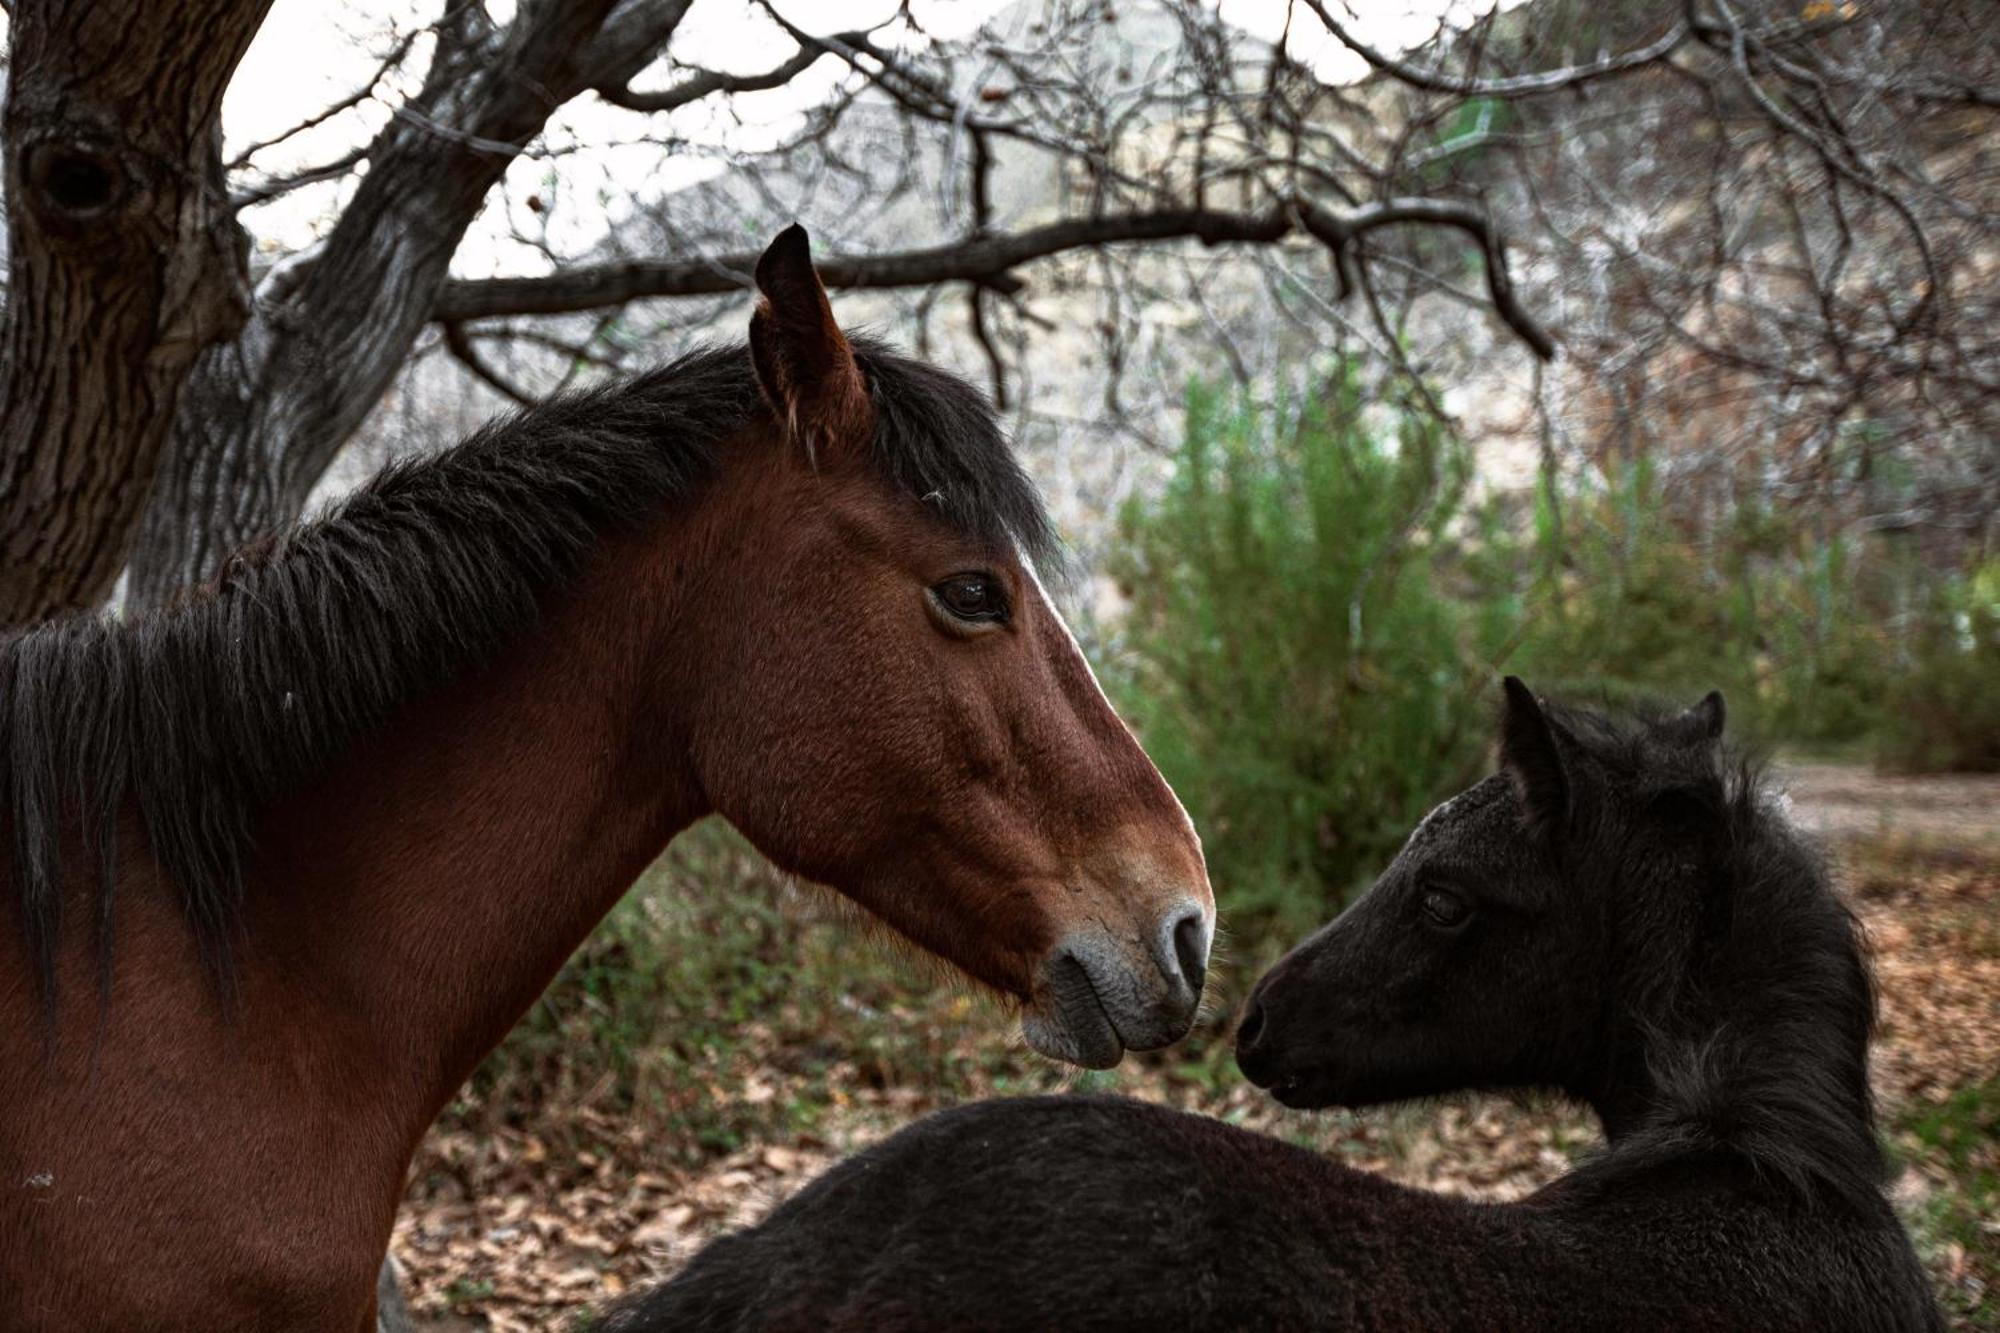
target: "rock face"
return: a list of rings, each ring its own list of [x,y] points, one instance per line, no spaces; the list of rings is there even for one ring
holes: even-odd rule
[[[1800,458],[1926,441],[1911,457],[1942,482],[1892,495],[1879,470],[1842,503],[1936,522],[1940,486],[1963,499],[1981,494],[1981,418],[1961,413],[1942,429],[1899,384],[1896,354],[1844,363],[1877,377],[1847,400],[1831,343],[1813,342],[1800,301],[1777,277],[1834,253],[1828,218],[1813,212],[1794,233],[1747,102],[1725,98],[1725,120],[1705,123],[1685,80],[1652,74],[1593,85],[1591,95],[1504,102],[1420,96],[1382,76],[1354,82],[1321,102],[1311,132],[1397,170],[1380,181],[1340,177],[1359,199],[1409,190],[1483,200],[1501,224],[1522,301],[1563,336],[1563,357],[1543,370],[1486,308],[1479,251],[1458,234],[1405,227],[1372,239],[1382,323],[1360,292],[1341,303],[1324,246],[1297,236],[1275,246],[1203,246],[1194,240],[1076,252],[1022,266],[1004,291],[946,287],[838,295],[842,312],[983,382],[999,358],[1016,435],[1086,563],[1100,550],[1121,502],[1161,478],[1191,375],[1303,395],[1331,356],[1352,356],[1383,373],[1397,347],[1475,448],[1479,490],[1524,496],[1547,464],[1584,472],[1644,453],[1660,460],[1685,496],[1813,485]],[[1198,159],[1191,142],[1201,125],[1169,113],[1166,91],[1206,85],[1261,104],[1271,48],[1258,37],[1221,26],[1194,29],[1160,1],[1021,0],[992,19],[990,41],[956,64],[949,98],[970,116],[1041,105],[1013,69],[1056,68],[1126,114],[1097,176],[1022,137],[993,137],[986,193],[990,227],[1007,231],[1124,204],[1150,190],[1197,199],[1193,162],[1220,180],[1234,167],[1226,134]],[[974,230],[962,133],[905,134],[901,112],[880,92],[866,91],[823,138],[781,155],[740,159],[723,175],[647,202],[604,243],[604,256],[737,250],[788,212],[804,218],[827,254],[946,243]],[[2000,210],[2000,177],[1977,110],[1917,124],[1906,146],[1952,193],[1936,207],[1986,217]],[[377,416],[376,442],[452,436],[502,402],[452,369],[417,368],[392,396],[402,420]],[[616,349],[639,361],[741,327],[742,301],[663,305],[617,323]],[[1505,11],[1488,36],[1521,68],[1575,58],[1580,30],[1562,5],[1530,3]],[[1969,367],[2000,362],[1978,314],[2000,254],[1990,240],[1949,251]],[[1858,212],[1844,279],[1856,290],[1914,291],[1908,248]],[[1645,19],[1625,15],[1603,41],[1642,43]],[[1787,389],[1745,347],[1812,380]],[[1846,337],[1875,337],[1858,293]],[[1203,50],[1227,48],[1229,72],[1201,71]],[[1089,128],[1035,121],[1046,137]],[[1437,43],[1406,59],[1441,60]]]

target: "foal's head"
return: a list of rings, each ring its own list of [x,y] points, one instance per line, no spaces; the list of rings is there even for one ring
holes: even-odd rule
[[[1037,579],[1032,558],[1048,553],[1046,521],[982,397],[954,377],[843,337],[811,263],[803,231],[783,234],[760,261],[750,349],[769,412],[726,447],[709,524],[723,632],[711,644],[693,756],[705,796],[780,865],[841,891],[910,939],[1023,1003],[1027,1040],[1046,1055],[1094,1067],[1178,1039],[1192,1023],[1212,932],[1213,905],[1198,840],[1178,801],[1105,699],[1077,646]]]
[[[1430,813],[1369,892],[1280,963],[1260,982],[1239,1034],[1238,1060],[1247,1074],[1290,1105],[1365,1104],[1471,1087],[1541,1086],[1562,1089],[1596,1106],[1613,1132],[1657,1119],[1670,1102],[1705,1103],[1695,1114],[1752,1117],[1772,1110],[1753,1084],[1866,1124],[1865,1047],[1872,1010],[1867,977],[1848,917],[1815,858],[1722,750],[1723,700],[1714,693],[1683,713],[1635,721],[1543,707],[1519,680],[1506,680],[1498,772]]]

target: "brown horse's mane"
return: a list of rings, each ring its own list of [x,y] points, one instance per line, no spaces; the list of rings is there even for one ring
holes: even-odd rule
[[[490,424],[438,456],[390,467],[323,516],[237,554],[216,581],[169,609],[129,617],[82,613],[0,638],[0,815],[9,824],[12,886],[29,955],[52,1006],[65,838],[77,831],[98,862],[99,945],[108,982],[114,901],[115,829],[131,807],[210,967],[225,980],[255,818],[263,805],[317,775],[406,704],[492,656],[539,618],[544,598],[577,575],[598,544],[695,492],[716,472],[720,443],[767,413],[745,345],[706,347],[632,380],[565,395]],[[1045,562],[1055,550],[1052,529],[1035,488],[1015,461],[987,399],[959,378],[862,339],[854,344],[876,411],[874,459],[884,478],[972,538]]]

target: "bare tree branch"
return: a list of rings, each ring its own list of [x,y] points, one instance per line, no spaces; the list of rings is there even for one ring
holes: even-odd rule
[[[329,162],[262,181],[250,188],[233,193],[229,200],[230,211],[237,212],[271,200],[305,186],[345,176],[367,157],[367,150],[364,146],[352,150]]]
[[[1405,197],[1377,201],[1340,214],[1313,205],[1300,205],[1306,228],[1328,245],[1335,258],[1343,298],[1350,293],[1352,279],[1354,242],[1371,231],[1388,226],[1414,224],[1452,227],[1465,233],[1480,246],[1490,294],[1496,312],[1544,361],[1555,358],[1555,342],[1521,304],[1514,290],[1501,240],[1485,211],[1458,201]]]
[[[1394,58],[1360,40],[1349,27],[1335,18],[1323,0],[1305,0],[1306,4],[1341,44],[1368,63],[1372,68],[1406,86],[1427,91],[1474,97],[1512,98],[1543,95],[1622,75],[1666,60],[1690,38],[1692,32],[1686,22],[1674,22],[1660,38],[1637,49],[1584,64],[1504,78],[1486,79],[1457,76],[1433,69],[1428,70]]]
[[[1343,298],[1354,288],[1354,241],[1373,230],[1400,224],[1447,226],[1468,234],[1480,247],[1496,312],[1544,360],[1555,356],[1555,342],[1521,304],[1510,281],[1501,242],[1487,217],[1477,207],[1453,201],[1398,197],[1340,213],[1301,200],[1253,214],[1187,209],[1073,219],[1012,233],[995,233],[931,247],[873,255],[825,255],[815,262],[828,288],[903,288],[963,280],[983,289],[1012,295],[1026,285],[1012,270],[1030,262],[1071,251],[1121,243],[1193,239],[1210,246],[1231,243],[1272,244],[1301,227],[1326,245],[1332,255]],[[679,297],[747,290],[757,255],[747,252],[686,261],[636,261],[577,267],[543,277],[453,280],[440,289],[432,317],[447,324],[470,319],[572,313],[643,298]]]
[[[534,406],[539,399],[514,385],[503,377],[482,358],[468,337],[462,324],[455,322],[447,322],[442,325],[445,345],[449,352],[478,378],[504,396],[522,406]]]
[[[829,53],[822,46],[804,45],[795,55],[770,70],[750,75],[734,75],[701,69],[666,89],[654,91],[635,91],[623,84],[611,83],[598,86],[595,91],[606,100],[623,108],[643,112],[669,111],[718,93],[730,94],[771,89],[784,85]],[[848,32],[825,40],[846,44],[857,44],[866,41],[866,33]]]
[[[329,105],[317,113],[271,137],[248,145],[226,164],[225,169],[232,173],[246,168],[255,156],[325,123],[368,100],[374,96],[383,79],[405,59],[416,39],[433,28],[412,28],[400,37],[367,81],[353,93]]]
[[[552,0],[522,7],[511,25],[497,28],[480,4],[453,5],[440,21],[431,65],[419,94],[403,105],[366,151],[370,168],[284,307],[260,310],[242,336],[205,357],[195,377],[196,392],[177,417],[173,455],[144,522],[130,586],[141,601],[162,601],[192,576],[212,569],[232,548],[292,518],[336,452],[380,397],[423,327],[460,239],[508,166],[560,105],[602,80],[628,78],[654,57],[686,13],[691,0]],[[244,411],[240,385],[258,383],[261,396]]]
[[[306,124],[379,95],[395,117],[373,142],[335,160],[239,187],[238,206],[350,172],[355,190],[316,252],[285,263],[247,329],[197,371],[202,405],[179,412],[174,461],[156,504],[136,587],[150,598],[257,530],[281,523],[378,399],[429,322],[447,326],[433,344],[488,384],[506,367],[492,343],[514,343],[537,371],[584,335],[575,315],[654,298],[729,297],[748,288],[750,238],[789,216],[813,225],[832,286],[954,291],[952,330],[1004,381],[1053,377],[1024,340],[1081,285],[1104,297],[1085,325],[1107,425],[1141,438],[1159,425],[1109,417],[1172,411],[1158,377],[1135,373],[1176,355],[1163,334],[1191,310],[1230,341],[1232,370],[1247,380],[1286,365],[1276,345],[1346,348],[1409,376],[1455,373],[1493,344],[1457,313],[1469,296],[1542,358],[1556,347],[1538,312],[1560,309],[1570,372],[1543,381],[1549,412],[1602,386],[1622,439],[1651,439],[1662,385],[1715,378],[1718,396],[1758,393],[1765,420],[1792,422],[1823,476],[1858,429],[1914,440],[2000,383],[1973,261],[2000,237],[1981,187],[1984,158],[1953,151],[2000,84],[1967,0],[1803,7],[1781,0],[1689,0],[1657,19],[1638,6],[1490,8],[1409,53],[1371,48],[1341,0],[1305,0],[1292,25],[1320,23],[1370,66],[1369,78],[1339,87],[1229,25],[1205,0],[1150,0],[1167,21],[1129,25],[1096,0],[1043,0],[1032,21],[1004,14],[966,38],[927,40],[906,6],[878,27],[818,37],[761,4],[797,47],[748,75],[698,68],[670,49],[687,0],[526,0],[504,26],[477,2],[447,6],[421,90],[398,104],[372,83]],[[727,162],[727,174],[686,191],[630,190],[629,220],[577,249],[569,169],[514,176],[531,197],[493,191],[515,164],[604,146],[542,131],[551,110],[586,91],[642,115],[786,84],[831,52],[846,66],[824,99],[766,147],[666,145]],[[483,207],[549,266],[546,277],[453,280],[447,268],[469,221]],[[1027,306],[1028,265],[1071,253],[1092,262],[1063,265]],[[621,321],[614,361],[658,347],[641,322]],[[1195,271],[1229,276],[1191,302]],[[649,67],[667,71],[658,91],[633,88]],[[676,310],[668,326],[710,317],[712,307]],[[1564,438],[1598,438],[1564,420]]]
[[[1093,245],[1194,238],[1210,245],[1236,241],[1269,243],[1292,231],[1292,221],[1278,208],[1257,217],[1191,209],[1068,220],[1010,234],[1004,233],[881,255],[820,255],[814,262],[829,288],[899,288],[969,280],[1006,294],[1024,285],[1010,270],[1034,260]],[[748,290],[757,255],[748,251],[690,260],[637,260],[601,265],[584,265],[543,277],[452,280],[440,290],[432,317],[445,321],[507,316],[573,313],[640,298],[690,296]]]

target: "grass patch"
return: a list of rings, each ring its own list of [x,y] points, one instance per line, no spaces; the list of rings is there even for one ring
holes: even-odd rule
[[[1940,1104],[1910,1108],[1899,1117],[1891,1139],[1898,1163],[1924,1183],[1921,1191],[1907,1190],[1903,1214],[1953,1327],[2000,1331],[2000,1227],[2000,1075],[1958,1090]]]
[[[916,1086],[948,1091],[981,1080],[986,1065],[1006,1057],[989,1038],[1009,1021],[999,1003],[940,980],[938,969],[897,947],[857,938],[851,911],[774,870],[726,826],[714,820],[683,835],[637,885],[560,974],[543,999],[481,1068],[444,1119],[447,1127],[479,1132],[534,1129],[557,1154],[584,1151],[611,1125],[665,1165],[692,1165],[752,1143],[813,1134],[822,1116],[867,1089]],[[975,1045],[964,1038],[975,1030],[988,1039]]]

